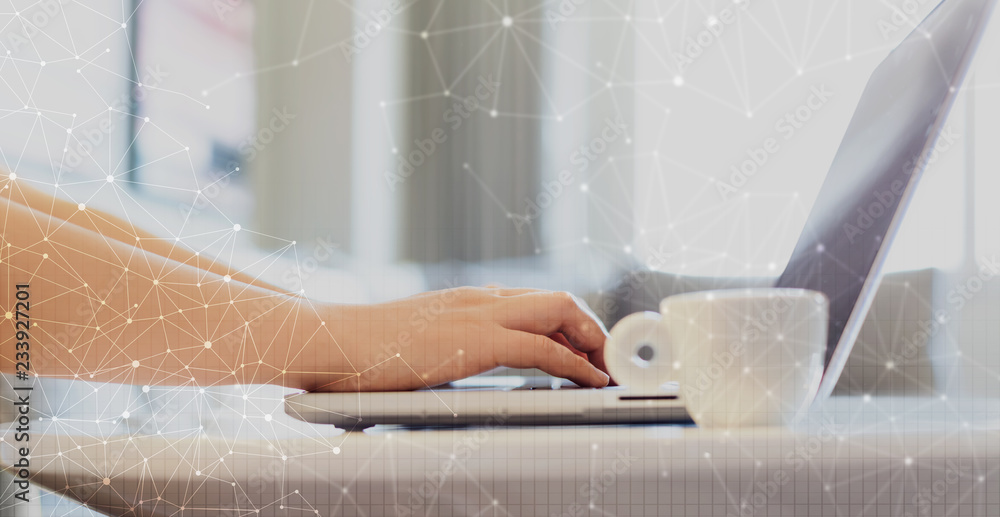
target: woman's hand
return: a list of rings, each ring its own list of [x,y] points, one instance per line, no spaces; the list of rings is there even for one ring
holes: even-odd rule
[[[582,386],[603,387],[610,382],[603,361],[603,348],[608,332],[583,302],[570,294],[529,289],[463,288],[425,293],[389,303],[365,306],[339,307],[335,335],[357,374],[346,379],[310,382],[306,389],[329,391],[376,391],[409,390],[436,385],[481,373],[500,366],[519,368],[537,368],[552,375],[568,379]]]

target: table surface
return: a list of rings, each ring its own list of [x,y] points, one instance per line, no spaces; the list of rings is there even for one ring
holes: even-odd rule
[[[1000,515],[1000,399],[952,400],[937,398],[837,398],[810,414],[808,420],[792,428],[700,429],[692,426],[615,426],[524,428],[495,427],[442,430],[403,429],[379,426],[360,433],[304,424],[276,424],[267,438],[246,439],[246,421],[234,420],[213,436],[200,429],[160,435],[102,434],[81,422],[50,429],[32,441],[32,482],[82,501],[89,507],[114,515],[545,515],[832,515]],[[17,461],[12,431],[0,442],[0,457],[5,468]]]

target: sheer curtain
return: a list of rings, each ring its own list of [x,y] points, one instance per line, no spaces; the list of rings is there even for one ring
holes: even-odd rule
[[[397,168],[402,178],[397,186],[403,194],[402,258],[428,263],[449,260],[476,261],[532,254],[535,246],[529,233],[520,233],[506,214],[515,212],[524,198],[532,198],[538,191],[542,151],[541,145],[545,88],[541,70],[543,26],[524,23],[515,15],[534,3],[526,0],[506,1],[507,13],[488,2],[427,1],[410,4],[405,27],[410,35],[404,48],[403,95],[393,106],[402,111],[403,127],[393,128],[398,136],[398,165],[404,162],[414,170]]]
[[[405,120],[398,138],[398,154],[415,167],[412,175],[399,185],[403,193],[402,258],[430,262],[448,260],[478,261],[523,256],[569,256],[605,262],[621,262],[634,230],[631,217],[631,157],[633,32],[623,21],[632,8],[603,2],[571,3],[511,1],[502,4],[429,0],[410,5],[405,52],[405,97],[397,104]],[[417,167],[412,158],[422,159],[418,143],[432,137],[435,128],[442,128],[447,139]],[[473,113],[460,121],[453,115],[457,102],[475,96]],[[579,150],[597,140],[599,149],[584,159]],[[610,122],[614,126],[611,140],[600,137]],[[499,82],[495,93],[481,86]]]

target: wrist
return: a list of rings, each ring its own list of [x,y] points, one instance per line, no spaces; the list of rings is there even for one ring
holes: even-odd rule
[[[287,387],[309,391],[349,391],[357,388],[357,365],[352,364],[355,355],[352,351],[353,334],[355,334],[354,307],[343,305],[325,304],[310,300],[299,300],[295,303],[301,303],[292,340],[284,346],[277,342],[271,349],[277,356],[272,364],[279,365],[280,384]]]

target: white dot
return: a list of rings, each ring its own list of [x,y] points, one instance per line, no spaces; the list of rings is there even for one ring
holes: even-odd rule
[[[130,416],[130,412],[128,411],[124,411],[122,414],[122,418],[124,419],[128,419]]]
[[[292,66],[297,66],[299,65],[299,61],[300,60],[296,59],[291,62]]]
[[[909,457],[906,457],[904,460],[904,464],[908,466],[912,465],[913,461],[913,459]]]
[[[134,368],[138,368],[140,364],[138,360],[134,360],[132,363],[132,367]]]
[[[420,33],[420,37],[423,39],[427,39],[429,35],[427,31],[424,31]]]
[[[511,17],[509,16],[504,16],[502,20],[502,22],[503,26],[508,27],[512,26],[513,21]]]
[[[333,453],[338,455],[342,452],[341,451],[340,447],[334,447],[332,450]]]
[[[107,174],[106,180],[108,183],[112,183],[114,180],[114,176],[109,174],[108,176]]]
[[[8,177],[10,180],[14,180],[17,178],[16,173],[11,172],[8,176]]]
[[[673,79],[673,84],[678,87],[683,86],[684,82],[684,81],[683,77],[679,76],[675,76],[674,81]]]
[[[144,385],[143,387],[142,385],[142,390],[144,393],[148,393],[150,391],[150,387],[148,385]]]
[[[490,116],[494,118],[496,118],[498,115],[497,109],[496,111],[495,109],[490,111]]]
[[[264,416],[265,421],[270,422],[272,419],[272,415],[268,414]]]
[[[122,24],[121,22],[121,28],[123,28],[123,29],[127,27],[127,24],[123,22]]]
[[[242,227],[241,226],[240,224],[235,224],[233,228],[234,231],[240,231]]]
[[[85,204],[83,203],[79,203],[78,205],[78,209],[81,211],[85,210],[86,208]]]
[[[204,347],[207,349],[211,349],[212,345],[211,341],[207,341],[204,343]]]
[[[226,282],[230,282],[231,280],[231,276],[229,275],[225,275],[224,277],[224,281]]]

